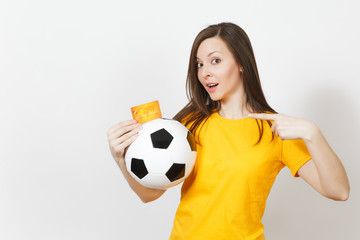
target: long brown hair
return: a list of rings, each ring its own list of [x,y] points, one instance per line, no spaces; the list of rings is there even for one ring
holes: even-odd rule
[[[233,23],[227,22],[211,25],[201,31],[195,38],[191,51],[186,83],[186,92],[189,103],[172,118],[182,123],[186,126],[191,123],[190,131],[196,138],[195,134],[197,129],[203,121],[205,123],[211,114],[215,111],[219,111],[221,107],[221,102],[212,100],[200,82],[197,76],[196,56],[199,46],[205,39],[215,37],[220,37],[225,43],[228,48],[232,53],[236,61],[243,69],[243,80],[244,90],[246,94],[246,105],[249,105],[254,112],[259,113],[267,112],[276,113],[269,105],[266,100],[262,90],[254,54],[250,40],[244,30],[240,27]],[[260,142],[262,138],[264,130],[264,125],[262,120],[256,120],[259,131],[259,138],[256,144]],[[271,122],[267,121],[267,122],[271,128]],[[199,144],[201,142],[196,140]]]

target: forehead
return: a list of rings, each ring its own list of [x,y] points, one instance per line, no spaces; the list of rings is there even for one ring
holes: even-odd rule
[[[229,52],[225,43],[221,38],[217,37],[211,37],[213,38],[208,38],[201,42],[201,43],[198,48],[196,57],[199,58],[206,58],[208,54],[212,52],[217,51],[224,53],[229,53]]]

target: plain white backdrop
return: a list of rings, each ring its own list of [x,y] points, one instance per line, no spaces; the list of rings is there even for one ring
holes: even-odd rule
[[[321,196],[300,178],[293,178],[286,167],[280,172],[269,195],[263,221],[267,240],[298,240],[307,239],[348,240],[359,239],[360,194],[359,153],[360,118],[359,69],[360,45],[359,16],[360,4],[356,1],[208,1],[94,1],[77,0],[49,1],[1,0],[0,6],[0,239],[12,240],[43,239],[105,239],[109,240],[168,239],[180,197],[181,184],[169,190],[159,200],[146,204],[142,203],[126,182],[110,153],[106,136],[107,130],[118,122],[131,119],[130,107],[159,99],[163,117],[171,118],[187,103],[185,84],[191,45],[199,31],[211,24],[227,21],[237,24],[246,31],[252,43],[265,96],[272,107],[280,113],[305,118],[316,123],[342,161],[347,171],[351,186],[350,199],[345,202],[337,202]]]

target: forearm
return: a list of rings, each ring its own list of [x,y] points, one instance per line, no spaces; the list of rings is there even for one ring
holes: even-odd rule
[[[303,139],[307,147],[317,169],[321,185],[322,191],[327,197],[335,199],[347,199],[350,191],[350,187],[346,172],[340,160],[331,148],[325,138],[322,134],[319,128],[313,123],[312,129],[308,135]]]
[[[132,189],[139,197],[144,203],[146,203],[154,200],[160,197],[166,190],[161,190],[153,189],[145,187],[136,181],[130,174],[127,170],[125,164],[119,164],[120,169],[122,172],[129,185]]]

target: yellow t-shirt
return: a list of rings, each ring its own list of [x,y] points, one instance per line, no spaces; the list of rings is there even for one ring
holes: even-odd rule
[[[287,165],[294,177],[298,177],[297,172],[300,167],[311,158],[305,144],[301,139],[291,140],[282,140],[275,136],[275,140],[271,142],[272,134],[268,124],[264,121],[264,133],[263,138],[259,144],[254,147],[259,135],[258,126],[255,119],[248,118],[240,119],[227,119],[214,112],[204,124],[199,136],[202,146],[197,145],[197,156],[194,169],[184,182],[181,189],[181,200],[176,213],[171,233],[170,240],[264,240],[263,225],[261,221],[265,208],[266,200],[275,179],[280,170]]]

